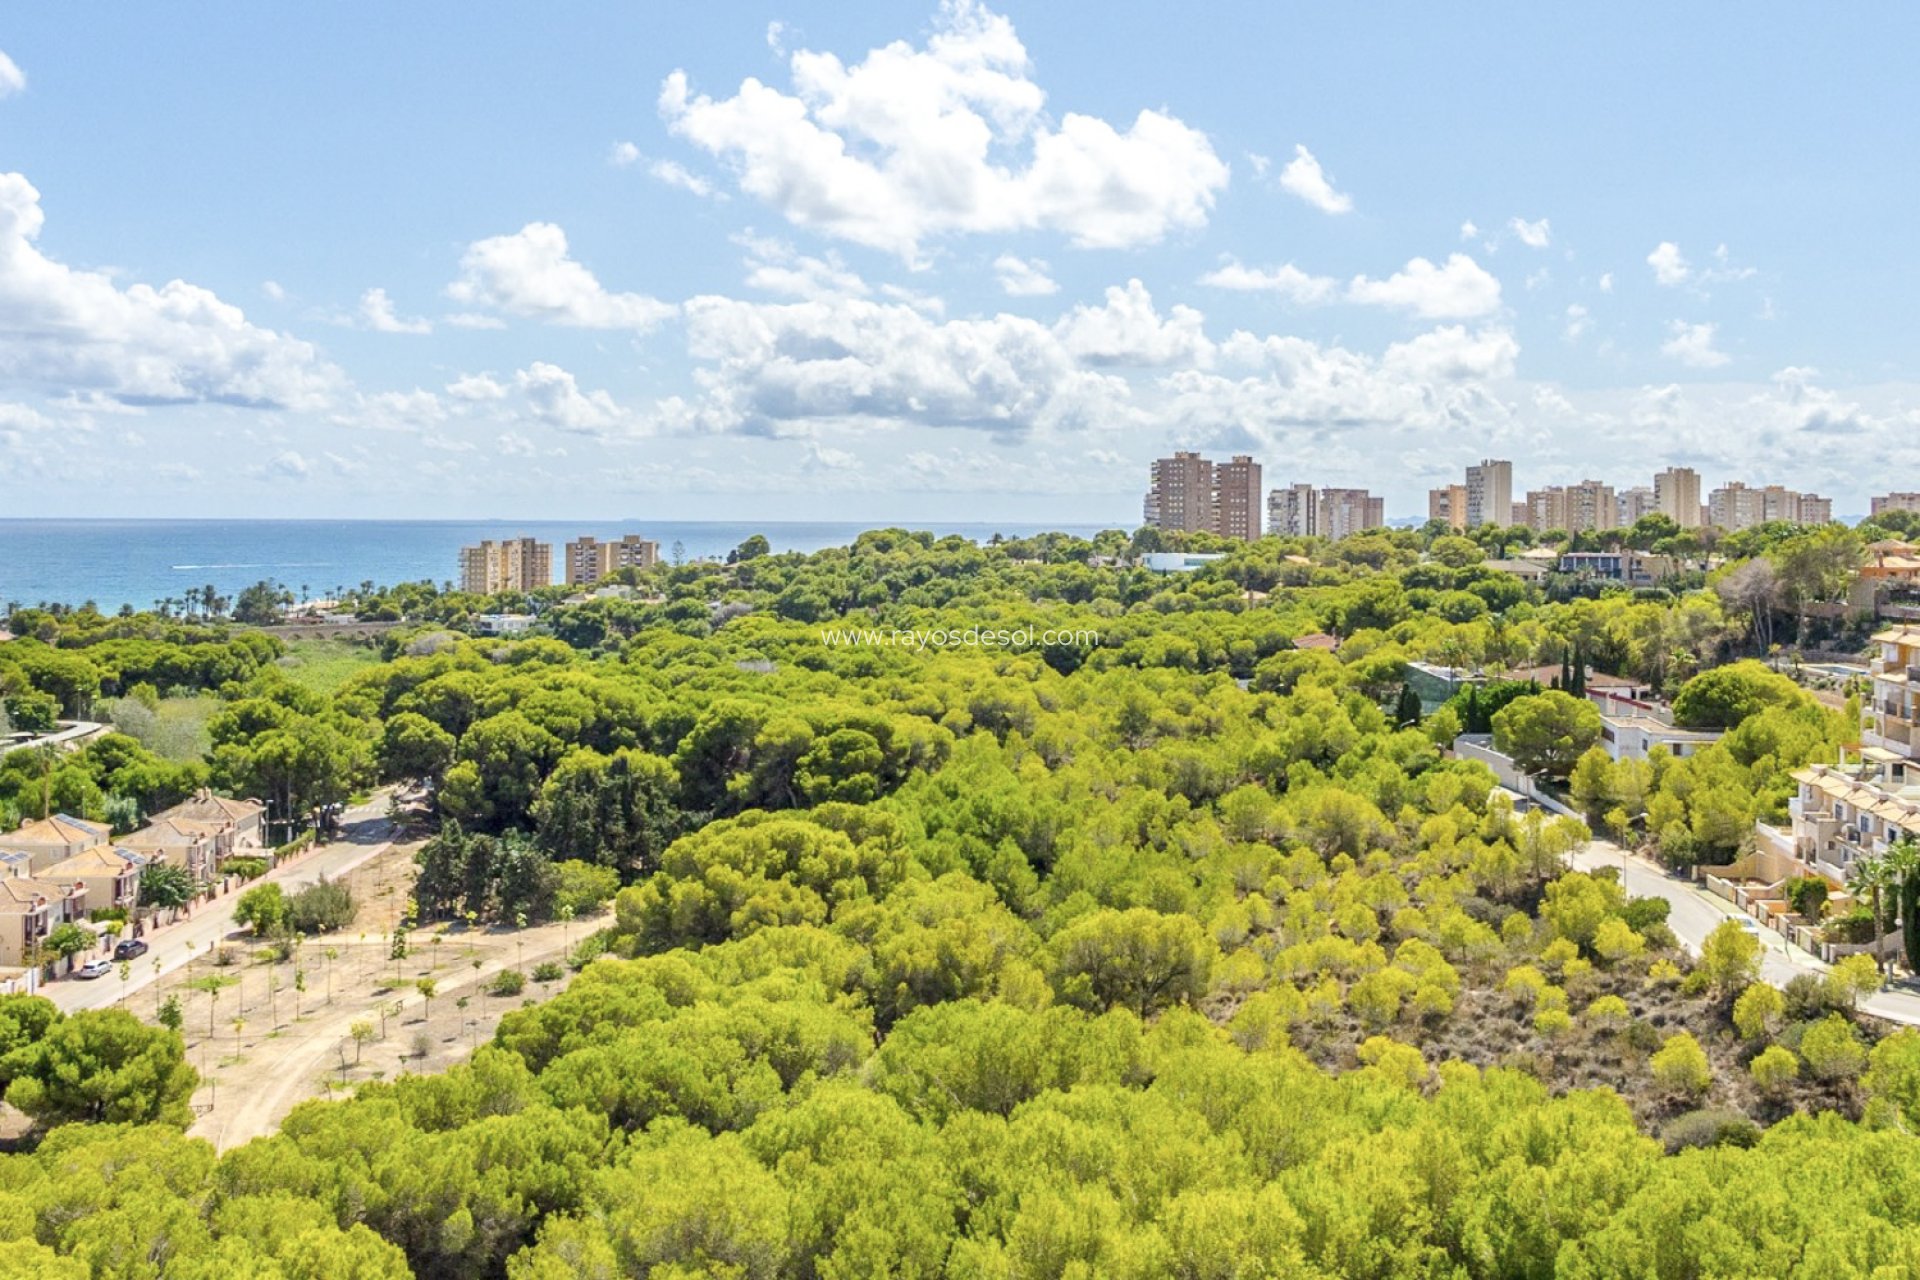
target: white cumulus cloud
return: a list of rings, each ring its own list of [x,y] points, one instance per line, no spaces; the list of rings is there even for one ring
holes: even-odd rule
[[[446,389],[449,396],[457,400],[469,403],[497,401],[506,398],[507,388],[488,373],[463,375],[447,385]]]
[[[1661,286],[1672,287],[1685,283],[1691,275],[1691,268],[1676,243],[1663,241],[1645,259],[1653,269],[1656,281]]]
[[[134,403],[210,401],[265,407],[315,407],[325,403],[344,378],[311,344],[248,322],[242,310],[205,289],[176,279],[158,288],[139,282],[122,289],[105,273],[75,269],[44,256],[34,244],[45,222],[39,192],[19,173],[0,173],[0,377],[66,390],[97,390]]]
[[[604,391],[582,391],[573,373],[549,363],[537,361],[516,374],[516,383],[536,419],[560,431],[596,436],[605,436],[633,428],[636,420]]]
[[[1509,222],[1508,227],[1521,242],[1531,248],[1542,249],[1548,247],[1551,241],[1550,220],[1545,218],[1530,222],[1515,215]]]
[[[1102,306],[1078,305],[1057,321],[1054,328],[1068,354],[1092,364],[1145,366],[1186,364],[1204,367],[1212,363],[1213,345],[1204,331],[1204,316],[1192,307],[1176,306],[1163,317],[1142,282],[1135,278],[1126,285],[1107,288]]]
[[[951,0],[923,48],[897,40],[849,66],[832,53],[798,50],[790,55],[791,92],[748,78],[730,98],[695,94],[682,70],[665,78],[658,102],[671,131],[733,167],[742,190],[769,204],[795,224],[918,261],[925,241],[945,234],[1051,230],[1084,247],[1124,247],[1156,242],[1172,231],[1202,226],[1230,173],[1204,134],[1160,110],[1143,110],[1124,128],[1072,111],[1053,119],[1011,22],[970,0]]]
[[[1346,296],[1353,302],[1404,310],[1426,319],[1461,319],[1487,315],[1500,307],[1501,283],[1468,255],[1453,252],[1441,266],[1419,256],[1409,261],[1403,270],[1382,281],[1359,275],[1350,284]]]
[[[1333,215],[1343,214],[1352,211],[1353,202],[1350,196],[1335,189],[1316,158],[1305,145],[1296,145],[1294,157],[1282,171],[1278,184],[1285,190],[1325,213]]]
[[[662,159],[648,166],[650,175],[664,184],[678,188],[703,198],[709,198],[717,195],[710,181],[691,172],[678,162]]]
[[[533,222],[516,233],[483,239],[470,245],[462,259],[460,277],[446,289],[449,297],[465,305],[490,307],[514,315],[566,326],[597,329],[649,330],[676,312],[672,305],[641,294],[608,292],[587,268],[570,257],[565,232],[553,223]]]
[[[1270,292],[1296,304],[1307,305],[1325,303],[1337,297],[1340,291],[1340,283],[1331,277],[1312,275],[1289,263],[1273,268],[1250,267],[1231,259],[1220,267],[1201,276],[1199,283],[1213,287],[1244,292]]]
[[[4,51],[0,51],[0,99],[24,92],[27,86],[26,77],[17,65]]]
[[[403,318],[397,315],[394,305],[383,288],[376,287],[368,290],[361,297],[359,307],[361,319],[367,328],[376,332],[418,335],[431,334],[433,325],[425,318]]]
[[[1718,327],[1712,323],[1688,323],[1675,319],[1669,326],[1670,339],[1660,348],[1663,354],[1693,368],[1712,368],[1727,365],[1732,357],[1714,347]]]
[[[1060,285],[1050,276],[1048,265],[1043,261],[1036,259],[1023,259],[1010,253],[998,255],[993,264],[998,284],[1006,295],[1017,297],[1034,297],[1051,295],[1058,291]]]

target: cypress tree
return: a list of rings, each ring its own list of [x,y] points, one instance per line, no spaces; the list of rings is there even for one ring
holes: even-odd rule
[[[1409,682],[1403,684],[1399,694],[1394,714],[1396,725],[1403,728],[1417,726],[1422,720],[1422,708],[1419,696]]]

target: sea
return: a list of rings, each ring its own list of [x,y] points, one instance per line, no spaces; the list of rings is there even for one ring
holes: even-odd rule
[[[482,540],[528,536],[555,544],[555,570],[560,568],[561,544],[584,534],[613,539],[632,532],[661,543],[663,557],[720,558],[753,534],[763,534],[774,551],[812,551],[848,544],[867,529],[901,527],[899,522],[827,522],[467,521],[119,519],[0,519],[0,604],[92,603],[107,613],[128,605],[142,610],[209,585],[226,598],[261,580],[280,583],[300,599],[331,599],[341,588],[424,580],[443,583],[457,578],[457,550]],[[1054,530],[1088,538],[1105,526],[926,522],[912,527],[984,542],[997,533],[1010,538]]]

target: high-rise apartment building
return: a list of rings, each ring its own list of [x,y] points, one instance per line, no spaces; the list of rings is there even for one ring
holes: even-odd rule
[[[1454,484],[1429,490],[1428,520],[1441,522],[1456,530],[1464,530],[1467,526],[1467,490],[1464,484]]]
[[[1596,480],[1583,480],[1577,484],[1566,486],[1563,491],[1563,509],[1560,513],[1565,522],[1557,527],[1573,532],[1599,532],[1619,527],[1615,491],[1611,486]]]
[[[622,569],[646,569],[658,565],[660,558],[659,542],[628,534],[615,541],[602,542],[591,536],[583,536],[565,544],[564,581],[569,585],[590,585]]]
[[[1467,467],[1465,478],[1466,502],[1466,527],[1475,527],[1486,524],[1498,525],[1511,523],[1513,516],[1512,481],[1512,462],[1504,460],[1482,460],[1478,465]]]
[[[1155,460],[1150,468],[1150,487],[1145,499],[1144,516],[1147,525],[1167,531],[1196,532],[1211,531],[1213,526],[1213,464],[1195,452],[1178,451],[1172,457]]]
[[[1367,530],[1385,527],[1384,499],[1373,495],[1366,489],[1342,488],[1315,489],[1308,484],[1296,484],[1273,490],[1268,501],[1268,532],[1285,536],[1318,536],[1338,540]]]
[[[1227,462],[1215,463],[1194,452],[1183,451],[1151,463],[1150,486],[1142,507],[1145,524],[1165,530],[1187,532],[1209,532],[1248,541],[1258,540],[1261,532],[1262,468],[1248,455],[1237,455]]]
[[[1730,531],[1748,528],[1763,523],[1763,492],[1750,488],[1742,482],[1732,481],[1710,492],[1708,499],[1708,522],[1713,526]]]
[[[1773,522],[1804,524],[1824,524],[1831,520],[1831,500],[1812,494],[1795,491],[1779,485],[1752,488],[1739,481],[1731,481],[1709,495],[1707,520],[1710,524],[1731,531]]]
[[[488,595],[503,591],[528,591],[552,584],[552,544],[524,538],[482,541],[479,545],[463,547],[459,554],[459,588],[466,593]]]
[[[1335,541],[1364,531],[1385,527],[1384,498],[1374,496],[1366,489],[1341,488],[1327,488],[1319,491],[1314,505],[1319,535]]]
[[[1246,541],[1257,541],[1261,535],[1262,495],[1262,467],[1248,455],[1235,455],[1229,462],[1214,465],[1214,531],[1226,537]]]
[[[1616,496],[1616,528],[1630,528],[1642,518],[1659,510],[1653,487],[1641,485],[1619,491]]]
[[[1691,468],[1680,467],[1663,470],[1655,476],[1654,491],[1657,511],[1672,518],[1682,528],[1698,528],[1702,522],[1701,485],[1699,474]]]
[[[1312,536],[1317,533],[1316,496],[1313,487],[1308,484],[1294,484],[1272,490],[1268,499],[1267,528],[1269,533],[1285,537],[1299,537]]]
[[[1910,492],[1895,492],[1882,496],[1876,496],[1871,499],[1870,514],[1876,516],[1886,512],[1897,511],[1920,512],[1920,493]]]

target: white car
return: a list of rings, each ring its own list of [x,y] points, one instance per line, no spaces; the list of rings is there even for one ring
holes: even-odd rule
[[[112,971],[113,965],[108,959],[94,959],[83,964],[74,971],[77,978],[90,980],[105,976]]]

